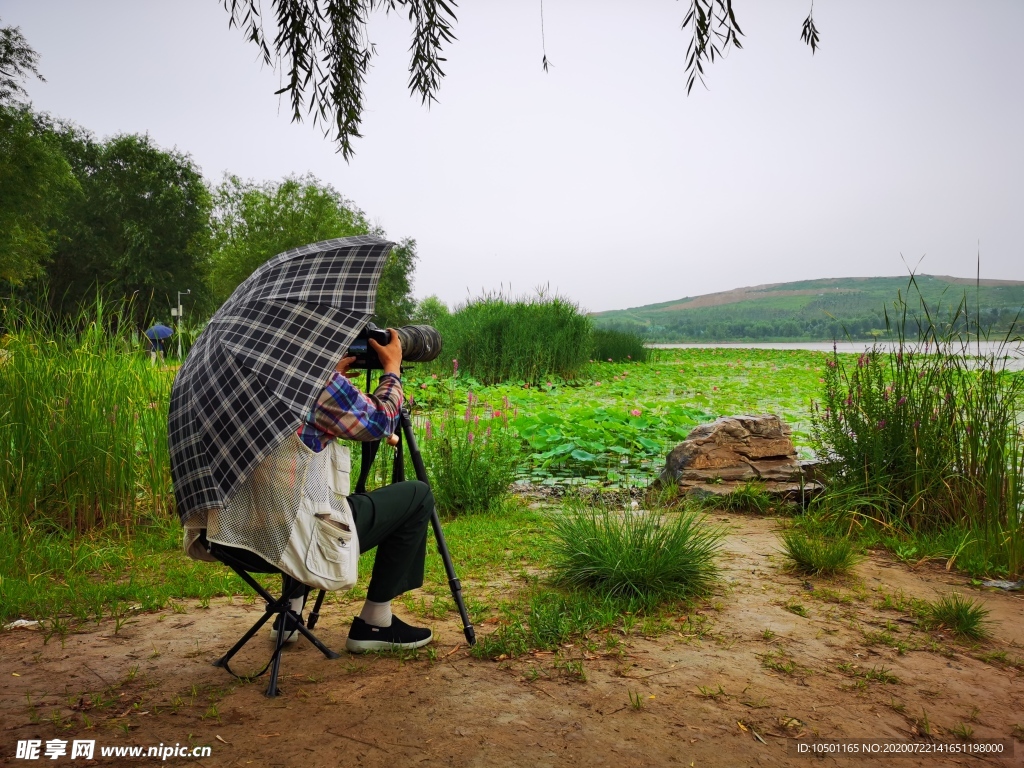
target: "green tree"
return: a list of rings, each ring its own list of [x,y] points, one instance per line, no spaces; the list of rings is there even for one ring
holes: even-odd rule
[[[28,109],[0,105],[0,280],[17,285],[42,273],[42,264],[52,251],[56,237],[52,224],[70,197],[80,190],[55,136],[37,121]]]
[[[424,324],[437,327],[436,326],[441,319],[450,315],[450,311],[448,307],[440,298],[435,295],[431,295],[419,301],[417,305],[412,317],[412,322],[419,324]]]
[[[333,187],[311,175],[287,178],[283,181],[258,183],[229,176],[215,189],[212,234],[213,247],[209,285],[214,306],[219,305],[258,267],[274,255],[302,245],[328,239],[367,234],[385,235],[380,229],[372,228],[363,212]],[[415,306],[411,293],[417,256],[415,240],[406,238],[394,248],[385,265],[379,282],[373,322],[382,327],[403,325],[409,322]]]
[[[210,242],[211,197],[199,169],[188,155],[155,147],[148,136],[122,135],[100,144],[87,132],[72,125],[59,125],[55,132],[83,193],[65,209],[57,227],[61,237],[46,271],[48,291],[55,308],[70,312],[83,301],[91,301],[97,289],[112,297],[135,297],[138,322],[145,322],[154,314],[166,316],[163,308],[175,305],[177,291],[189,289],[199,302],[205,297],[205,281]]]
[[[331,186],[310,175],[290,177],[281,182],[256,183],[233,176],[227,177],[214,191],[210,288],[215,305],[222,303],[246,277],[272,256],[298,246],[327,239],[367,234],[372,230],[363,212]]]
[[[30,74],[45,82],[37,67],[38,55],[27,43],[18,27],[0,27],[0,105],[12,103],[17,96],[27,95],[20,81]]]
[[[415,239],[405,238],[393,249],[386,262],[379,281],[373,322],[380,327],[396,327],[409,324],[416,309],[416,303],[412,296],[413,277],[417,259]]]

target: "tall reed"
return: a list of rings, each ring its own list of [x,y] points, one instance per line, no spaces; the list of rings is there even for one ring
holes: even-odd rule
[[[823,403],[815,408],[813,436],[828,476],[832,499],[859,498],[855,504],[871,510],[865,515],[897,530],[937,532],[956,526],[967,532],[968,544],[994,567],[1015,574],[1024,573],[1024,375],[1006,368],[1007,357],[1020,351],[1012,345],[1013,329],[996,351],[985,355],[975,343],[981,335],[977,312],[972,316],[966,296],[945,316],[917,293],[917,307],[912,308],[902,293],[885,322],[893,345],[888,351],[875,347],[850,366],[836,353],[826,363]],[[917,289],[913,276],[908,289]]]
[[[110,307],[99,299],[89,311],[71,319],[54,319],[40,310],[7,304],[0,310],[7,335],[3,338],[0,359],[0,519],[8,528],[49,528],[80,532],[113,524],[129,529],[143,512],[163,513],[172,502],[167,443],[167,409],[173,373],[161,366],[154,366],[131,338],[130,306]]]
[[[541,382],[549,377],[574,378],[590,358],[593,323],[572,301],[540,292],[534,297],[511,299],[499,294],[486,295],[457,308],[450,315],[438,318],[438,328],[442,335],[444,346],[442,370],[448,370],[452,360],[458,360],[458,370],[488,384],[509,381]]]
[[[593,358],[600,361],[619,362],[633,361],[638,362],[645,362],[649,359],[651,350],[646,347],[644,337],[633,331],[625,331],[613,329],[605,329],[595,328],[592,340],[593,350]]]

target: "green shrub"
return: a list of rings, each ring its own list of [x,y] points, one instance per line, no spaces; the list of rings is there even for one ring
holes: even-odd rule
[[[629,360],[637,362],[645,362],[649,359],[651,350],[644,346],[645,340],[643,336],[636,332],[596,328],[593,333],[593,359],[601,361],[618,362],[625,362]]]
[[[511,300],[499,295],[487,296],[470,301],[450,314],[438,316],[437,321],[444,345],[443,355],[429,371],[450,373],[453,360],[457,360],[459,375],[467,375],[488,384],[506,381],[523,381],[536,384],[553,377],[572,380],[588,361],[591,347],[592,320],[581,313],[577,304],[562,298],[541,294],[533,298]]]
[[[636,599],[647,608],[669,599],[685,598],[705,593],[712,585],[717,575],[716,558],[724,532],[721,527],[709,524],[705,517],[694,511],[684,511],[663,519],[660,514],[644,512],[618,512],[607,509],[588,508],[581,500],[574,499],[567,502],[563,512],[553,518],[553,568],[556,581],[572,588],[586,588],[617,598]]]
[[[473,394],[469,392],[465,406],[456,406],[453,401],[442,412],[433,414],[423,421],[420,443],[433,493],[439,510],[451,514],[459,514],[486,511],[496,501],[507,495],[514,480],[521,453],[521,441],[509,423],[509,415],[484,409]]]
[[[860,560],[854,549],[852,542],[847,537],[830,538],[809,534],[799,529],[790,529],[782,534],[783,552],[795,570],[802,573],[827,576],[845,574]]]
[[[963,300],[943,323],[937,320],[941,309],[928,307],[920,296],[921,309],[914,314],[902,297],[894,315],[887,313],[887,326],[892,342],[892,349],[873,348],[850,365],[837,353],[826,362],[822,403],[814,409],[813,438],[831,494],[855,494],[872,499],[872,518],[894,529],[908,531],[940,531],[954,526],[978,533],[978,547],[989,554],[991,569],[1012,575],[1024,571],[1024,377],[1006,368],[1008,346],[986,355],[971,344],[978,336],[978,324]],[[917,339],[907,338],[912,328]]]
[[[987,617],[990,611],[974,599],[967,598],[956,592],[952,592],[925,606],[924,611],[926,622],[933,627],[944,627],[957,636],[973,640],[982,640],[988,636],[990,621]]]

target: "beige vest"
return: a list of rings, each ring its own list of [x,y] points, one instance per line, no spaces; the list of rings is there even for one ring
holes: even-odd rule
[[[200,514],[186,524],[184,545],[186,553],[197,560],[214,560],[198,542],[199,530],[206,528],[208,541],[249,550],[304,584],[327,590],[346,590],[355,585],[358,577],[359,544],[354,518],[347,500],[351,463],[349,447],[334,439],[321,452],[313,452],[293,432],[277,449],[264,458],[243,484],[238,487],[223,509],[207,511],[205,522]]]

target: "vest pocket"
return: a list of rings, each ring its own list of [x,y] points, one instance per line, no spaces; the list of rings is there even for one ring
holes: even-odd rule
[[[352,545],[353,531],[349,523],[338,520],[326,513],[317,513],[314,518],[314,534],[307,553],[306,564],[311,572],[330,578],[343,578],[350,572],[353,557],[358,557],[358,553],[354,553]]]

